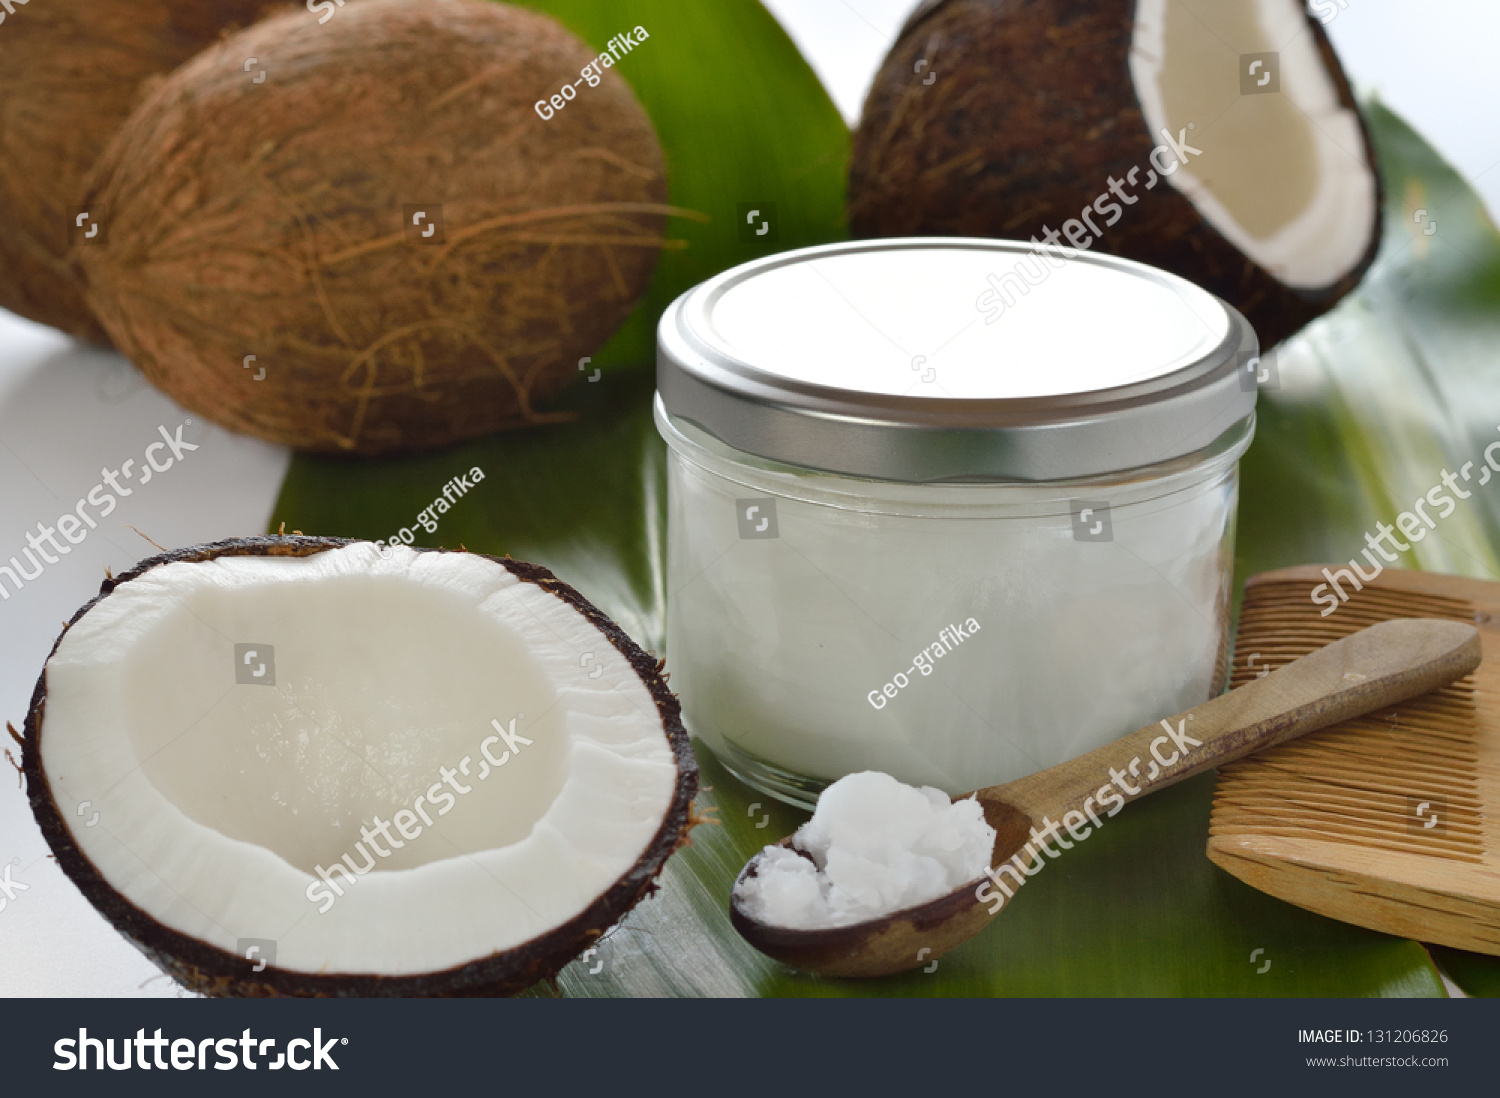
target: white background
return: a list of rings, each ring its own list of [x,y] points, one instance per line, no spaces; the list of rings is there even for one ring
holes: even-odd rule
[[[127,363],[0,311],[0,561],[19,551],[39,521],[51,523],[100,480],[101,470],[140,456],[163,424],[171,431],[191,416],[147,386]],[[37,675],[62,622],[95,593],[107,566],[119,572],[155,550],[126,523],[167,548],[264,530],[288,460],[285,451],[195,421],[187,436],[201,448],[133,494],[80,545],[0,606],[0,717],[21,725]],[[1500,4],[1493,0],[1455,0],[1435,7],[1410,0],[1351,0],[1327,28],[1352,78],[1362,90],[1374,89],[1421,132],[1481,191],[1492,214],[1500,210],[1500,129],[1492,114],[1500,98]],[[0,873],[8,861],[12,879],[28,886],[0,911],[0,995],[175,995],[177,988],[99,918],[49,859],[22,792],[0,771]],[[821,75],[842,112],[853,123],[874,73],[915,0],[765,0]]]

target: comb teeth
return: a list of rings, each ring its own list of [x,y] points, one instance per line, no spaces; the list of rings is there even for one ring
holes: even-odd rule
[[[1479,788],[1476,701],[1472,676],[1391,709],[1343,722],[1221,769],[1210,827],[1211,836],[1282,835],[1473,862],[1483,861],[1483,822]],[[1325,619],[1311,600],[1306,579],[1264,581],[1247,588],[1240,621],[1231,684],[1237,687],[1356,630],[1393,618],[1434,617],[1473,622],[1476,610],[1467,600],[1367,586]]]

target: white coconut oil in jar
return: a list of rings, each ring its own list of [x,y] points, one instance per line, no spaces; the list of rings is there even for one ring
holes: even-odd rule
[[[669,447],[668,662],[687,726],[738,776],[771,795],[809,806],[823,787],[849,773],[871,769],[954,794],[1027,775],[1213,696],[1224,686],[1238,460],[1253,436],[1256,338],[1239,313],[1187,281],[1127,260],[995,241],[922,239],[874,241],[789,252],[731,270],[679,297],[661,319],[656,422]]]

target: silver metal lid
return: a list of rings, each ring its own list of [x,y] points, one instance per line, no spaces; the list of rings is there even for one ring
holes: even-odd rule
[[[696,425],[735,449],[787,464],[856,476],[914,482],[953,480],[1055,480],[1113,473],[1178,458],[1204,448],[1254,412],[1256,336],[1239,312],[1182,278],[1127,259],[1010,241],[955,238],[908,238],[844,243],[785,252],[733,268],[681,295],[663,314],[658,331],[658,388],[667,413]]]

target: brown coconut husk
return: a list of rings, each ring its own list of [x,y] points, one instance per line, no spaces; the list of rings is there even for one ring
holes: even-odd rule
[[[1047,226],[1057,229],[1097,196],[1110,176],[1122,177],[1157,145],[1140,108],[1128,65],[1137,0],[926,0],[914,12],[875,78],[853,144],[849,185],[849,221],[855,237],[927,235],[1027,239]],[[1330,309],[1358,283],[1380,246],[1380,219],[1376,216],[1368,247],[1354,267],[1331,285],[1308,291],[1288,286],[1250,259],[1206,221],[1184,194],[1168,185],[1141,192],[1127,219],[1096,238],[1093,247],[1177,273],[1225,299],[1247,316],[1264,347],[1271,347]],[[1321,25],[1308,14],[1307,25],[1344,107],[1356,108],[1354,96]],[[1361,119],[1364,159],[1380,187],[1372,143]],[[929,86],[913,76],[918,59],[940,74]]]
[[[108,141],[126,120],[143,80],[170,71],[216,40],[225,29],[246,26],[272,7],[286,6],[283,0],[34,0],[6,14],[0,30],[0,306],[94,343],[107,344],[108,337],[87,306],[67,262],[70,208],[83,205],[87,177]]]
[[[155,88],[111,143],[94,176],[89,199],[110,211],[106,244],[73,249],[92,306],[119,348],[176,401],[228,427],[306,450],[374,453],[431,448],[517,424],[548,421],[542,403],[579,375],[578,363],[616,331],[650,281],[668,212],[664,160],[651,122],[622,79],[610,70],[546,122],[532,105],[578,76],[597,54],[546,16],[482,0],[362,0],[339,9],[326,26],[303,10],[269,18],[202,53]],[[405,206],[442,205],[444,243],[418,244],[407,231]],[[268,77],[256,86],[242,68],[252,55]]]

